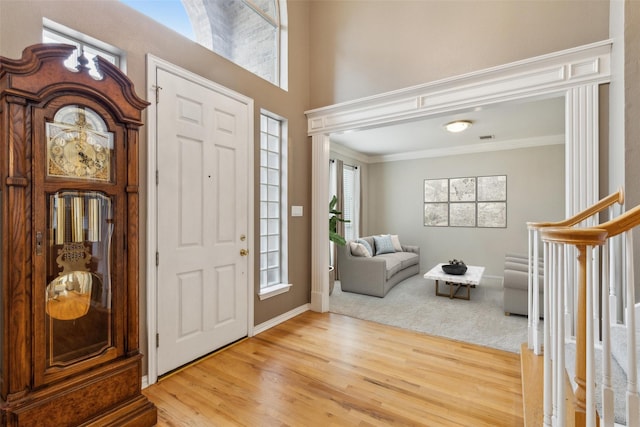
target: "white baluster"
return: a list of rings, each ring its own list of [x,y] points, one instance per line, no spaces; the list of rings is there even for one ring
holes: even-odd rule
[[[636,341],[635,333],[636,329],[635,308],[635,298],[633,262],[633,230],[625,231],[626,265],[626,321],[627,343],[628,367],[626,403],[626,410],[627,426],[637,426],[640,424],[640,400],[638,394]]]
[[[565,245],[565,261],[564,263],[566,283],[565,294],[565,303],[566,307],[565,314],[565,336],[571,337],[575,336],[577,297],[577,286],[575,286],[577,279],[577,269],[578,265],[575,261],[577,257],[577,252],[575,246],[571,245]]]
[[[539,320],[540,316],[539,309],[540,305],[539,296],[539,247],[538,245],[540,238],[538,230],[536,228],[533,235],[533,257],[530,257],[529,272],[529,289],[531,298],[531,302],[529,314],[529,320],[531,323],[531,329],[533,330],[534,340],[534,354],[538,355],[542,352],[539,334]]]
[[[574,247],[570,245],[564,245],[564,259],[562,266],[564,274],[562,279],[565,284],[564,289],[564,293],[565,299],[563,317],[564,315],[564,329],[565,337],[573,337],[574,314],[575,300],[576,296],[572,290],[575,289],[572,278],[576,276],[570,276],[570,272],[572,267],[571,260],[576,259],[572,256]]]
[[[543,371],[544,381],[543,401],[544,417],[544,426],[550,426],[554,425],[552,420],[553,414],[553,390],[552,386],[553,380],[553,375],[551,361],[551,307],[550,302],[551,296],[551,292],[548,268],[549,264],[549,260],[550,244],[546,242],[543,244],[544,250],[543,258],[544,260],[544,271],[543,278],[544,290],[543,297],[545,317],[545,321],[543,325],[544,331],[544,350],[543,355],[544,367]]]
[[[556,374],[555,379],[556,383],[557,419],[557,426],[564,426],[566,417],[565,392],[564,382],[565,372],[565,337],[564,330],[565,282],[562,280],[564,276],[564,270],[563,266],[564,260],[564,249],[566,245],[557,245],[557,251],[554,264],[557,266],[555,270],[555,285],[556,293],[555,314],[554,319],[556,319],[557,326],[555,329],[557,334],[556,349],[557,347],[556,370]]]
[[[534,230],[530,228],[528,230],[528,241],[527,254],[528,270],[527,303],[527,337],[528,349],[534,349],[534,334],[532,322],[532,315],[533,311],[532,306],[532,249],[534,234]]]
[[[585,315],[586,319],[586,406],[586,427],[595,427],[596,423],[595,416],[595,374],[594,333],[593,310],[593,293],[592,289],[594,285],[593,280],[593,269],[590,267],[593,259],[593,247],[589,246],[585,247],[586,255],[586,311]]]
[[[602,382],[602,396],[603,408],[602,421],[604,427],[612,427],[614,424],[614,394],[612,386],[611,372],[612,368],[611,359],[611,353],[610,330],[611,325],[608,300],[609,300],[610,266],[610,247],[611,241],[608,239],[602,252],[602,328],[602,353],[603,357]]]

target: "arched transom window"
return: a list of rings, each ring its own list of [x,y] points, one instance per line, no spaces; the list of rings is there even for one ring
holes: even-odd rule
[[[121,1],[188,37],[194,38],[196,42],[283,89],[287,89],[286,60],[287,50],[286,17],[286,0],[167,0],[159,3],[135,0],[121,0]],[[184,22],[181,27],[179,20],[181,14],[184,21],[185,13],[193,31],[184,31]],[[149,2],[155,6],[150,7]]]

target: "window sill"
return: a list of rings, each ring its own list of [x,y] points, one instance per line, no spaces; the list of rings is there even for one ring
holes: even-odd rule
[[[276,284],[278,285],[273,285],[260,290],[258,294],[259,298],[261,301],[275,296],[289,291],[293,284]]]

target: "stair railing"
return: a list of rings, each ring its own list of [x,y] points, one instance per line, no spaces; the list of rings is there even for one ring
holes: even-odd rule
[[[607,248],[600,257],[596,248],[606,246],[618,236],[622,236],[625,244],[625,259],[622,263],[625,273],[624,300],[625,312],[624,321],[627,344],[627,376],[624,394],[625,406],[624,422],[627,426],[640,427],[640,397],[638,383],[636,340],[635,297],[632,230],[640,224],[640,206],[594,227],[545,227],[539,233],[544,245],[544,304],[545,316],[544,339],[544,426],[564,426],[567,419],[568,402],[576,404],[571,409],[572,425],[594,427],[601,423],[608,427],[614,426],[615,420],[614,408],[615,400],[612,382],[611,321],[609,302],[613,269],[618,265],[615,252]],[[566,335],[565,318],[565,297],[572,281],[567,273],[567,268],[577,267],[576,293],[575,360],[575,389],[567,393],[565,387],[567,376],[565,365],[566,343],[572,340]],[[571,248],[577,250],[577,263],[567,258]],[[601,355],[600,366],[596,365],[596,349]],[[596,383],[601,383],[601,394],[596,396]],[[600,403],[600,414],[596,409],[596,402]]]
[[[540,241],[540,232],[546,228],[571,227],[579,225],[592,226],[599,222],[597,216],[608,208],[608,218],[615,217],[614,206],[617,202],[621,207],[624,202],[624,193],[622,189],[602,199],[592,206],[565,220],[554,222],[528,222],[528,270],[529,274],[528,281],[528,348],[533,350],[534,354],[541,355],[542,336],[541,338],[540,321],[539,281]],[[573,302],[575,294],[573,289],[567,288],[565,298],[565,323],[568,335],[573,334],[575,314],[573,308]],[[566,271],[570,278],[576,273],[567,267]],[[566,256],[566,263],[571,256]]]

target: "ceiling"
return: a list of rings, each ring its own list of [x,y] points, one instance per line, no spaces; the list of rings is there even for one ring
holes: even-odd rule
[[[518,144],[529,147],[535,143],[543,143],[554,136],[556,141],[564,135],[565,118],[564,107],[564,97],[549,98],[506,103],[425,118],[404,123],[331,135],[332,148],[336,144],[368,157],[380,157],[399,155],[425,155],[430,152],[445,155],[458,151],[481,151],[517,148]],[[469,120],[474,123],[468,130],[456,134],[447,132],[444,128],[445,124],[455,120]]]

